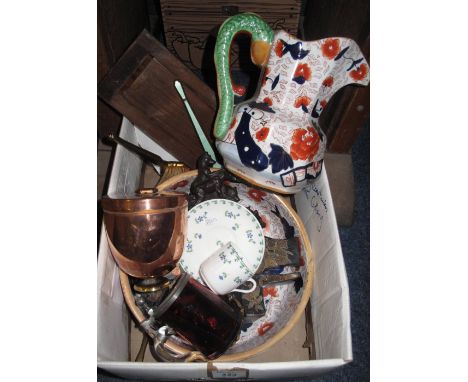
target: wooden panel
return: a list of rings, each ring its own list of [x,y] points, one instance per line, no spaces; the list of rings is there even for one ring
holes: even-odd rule
[[[327,37],[346,37],[354,39],[359,45],[363,44],[369,34],[369,0],[355,0],[351,1],[335,0],[308,0],[305,11],[304,26],[305,36],[307,40],[315,40]]]
[[[351,100],[347,101],[347,106],[343,112],[343,117],[330,142],[329,147],[329,151],[333,152],[344,153],[349,152],[353,144],[369,117],[370,111],[369,109],[370,87],[362,87],[364,88],[354,89]]]
[[[169,50],[190,68],[196,70],[214,70],[213,58],[214,42],[219,27],[230,15],[245,12],[253,12],[259,14],[275,30],[284,30],[297,36],[301,4],[301,0],[263,1],[251,1],[245,0],[235,1],[205,0],[207,1],[162,0],[161,5],[166,43]],[[254,70],[254,68],[239,62],[239,54],[243,54],[244,48],[233,45],[231,64],[234,69],[242,68],[247,71]],[[241,40],[239,44],[247,44]]]
[[[360,132],[365,122],[369,119],[370,113],[370,84],[366,87],[358,86],[350,86],[344,89],[341,98],[337,98],[337,109],[334,116],[335,118],[331,119],[329,123],[329,130],[328,135],[330,139],[328,143],[329,151],[341,153],[346,153],[350,152],[353,144]],[[364,55],[369,57],[369,48],[370,42],[369,35],[361,46]]]
[[[369,0],[342,1],[338,0],[309,0],[305,9],[304,30],[306,40],[315,40],[323,38],[336,36],[353,38],[358,44],[370,65],[369,34]],[[319,120],[320,125],[328,137],[328,150],[336,152],[349,152],[365,120],[369,115],[369,103],[368,98],[369,90],[358,86],[347,86],[339,91],[332,97]]]
[[[97,30],[98,34],[97,49],[97,77],[98,83],[106,74],[110,68],[117,60],[129,45],[148,24],[148,17],[146,9],[146,0],[98,0],[97,5],[97,18],[98,26]],[[117,133],[121,123],[122,115],[112,108],[98,99],[97,102],[97,122],[98,134],[101,138],[111,133]]]
[[[161,8],[162,12],[171,12],[175,10],[179,13],[192,14],[196,11],[201,17],[205,14],[225,14],[229,14],[221,8],[226,7],[236,7],[240,13],[245,12],[251,12],[255,11],[264,13],[273,12],[288,14],[300,8],[301,2],[300,0],[291,0],[293,1],[281,0],[276,1],[274,0],[267,1],[257,0],[237,0],[233,1],[213,0],[205,0],[201,1],[191,0],[161,0]]]
[[[122,120],[122,115],[100,99],[98,97],[97,102],[97,119],[98,133],[98,137],[102,139],[110,134],[117,134],[121,124]]]
[[[141,31],[149,26],[149,22],[146,7],[146,0],[98,0],[97,4],[98,18],[98,26],[101,33],[106,53],[108,57],[109,65],[115,63],[120,56],[135,39]]]
[[[197,158],[202,154],[203,150],[187,112],[174,86],[174,81],[179,80],[182,84],[189,102],[206,134],[213,141],[211,132],[216,112],[216,98],[214,92],[168,51],[161,43],[151,36],[148,32],[144,31],[140,35],[124,54],[99,85],[98,90],[99,96],[128,118],[169,152],[191,167],[195,168]]]
[[[99,82],[102,78],[107,72],[109,70],[110,66],[108,55],[106,52],[105,47],[103,35],[100,28],[98,26],[97,33],[97,81]]]

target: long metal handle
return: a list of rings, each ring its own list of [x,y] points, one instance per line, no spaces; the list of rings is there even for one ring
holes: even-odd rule
[[[129,150],[139,155],[144,159],[160,167],[160,170],[158,174],[160,176],[159,180],[156,185],[163,182],[172,177],[181,173],[186,172],[192,170],[187,165],[181,162],[167,161],[161,158],[160,156],[133,144],[119,137],[117,137],[111,134],[107,137],[114,142],[123,146]]]
[[[201,126],[196,117],[185,95],[182,85],[179,81],[175,81],[174,85],[180,96],[188,112],[194,127],[199,138],[202,144],[204,150],[209,154],[212,159],[216,162],[213,167],[218,168],[222,167],[217,161],[215,153],[206,136],[203,131]]]
[[[160,156],[133,144],[117,136],[111,134],[107,137],[116,143],[120,144],[129,150],[139,155],[143,158],[158,166],[162,166],[168,163],[167,161],[163,160]]]
[[[258,280],[258,286],[263,286],[268,284],[286,282],[290,281],[294,281],[302,277],[300,272],[294,272],[292,273],[286,274],[264,275],[259,275],[254,277]]]

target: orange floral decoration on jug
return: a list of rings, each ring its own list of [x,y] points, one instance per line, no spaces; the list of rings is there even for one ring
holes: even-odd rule
[[[321,47],[322,53],[326,58],[331,59],[332,59],[337,56],[340,50],[340,43],[339,39],[328,38]]]
[[[294,77],[300,77],[300,76],[304,77],[305,80],[309,80],[311,76],[311,70],[309,66],[305,63],[303,63],[298,65],[294,73]]]
[[[333,77],[332,76],[328,76],[323,82],[323,86],[327,87],[331,87],[333,85],[334,81]]]
[[[350,76],[355,80],[357,81],[361,80],[366,76],[368,72],[368,68],[367,65],[363,64],[361,64],[358,68],[350,72]]]
[[[316,131],[311,127],[306,128],[308,129],[300,128],[294,130],[292,138],[292,143],[290,148],[290,152],[291,156],[294,160],[309,160],[313,158],[317,152],[319,148],[320,137]]]
[[[284,46],[281,40],[278,40],[276,43],[275,48],[275,52],[278,57],[282,57],[283,55],[283,50]]]
[[[305,96],[301,96],[297,97],[294,103],[294,106],[295,108],[304,107],[302,106],[306,107],[310,104],[311,100],[309,97]]]
[[[263,127],[256,133],[256,137],[258,141],[266,141],[264,140],[268,137],[269,131],[270,129],[267,127]]]
[[[232,83],[232,87],[235,94],[239,96],[244,96],[246,92],[246,87],[241,85],[233,84]]]
[[[267,104],[268,106],[272,106],[273,102],[271,98],[269,97],[265,97],[263,100],[263,102]]]

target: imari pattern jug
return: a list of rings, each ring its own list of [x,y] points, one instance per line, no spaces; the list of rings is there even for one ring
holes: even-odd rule
[[[245,13],[228,18],[220,28],[215,48],[215,63],[218,81],[219,106],[214,133],[217,147],[224,160],[224,164],[230,171],[256,185],[284,194],[295,194],[321,173],[324,154],[326,147],[326,137],[318,125],[318,118],[331,97],[341,88],[349,84],[367,85],[369,81],[369,67],[357,44],[352,40],[345,38],[330,38],[307,42],[301,41],[283,31],[274,32],[257,14]],[[253,99],[238,105],[234,108],[234,95],[230,76],[229,59],[230,45],[235,35],[241,32],[251,33],[251,60],[263,69],[261,82]]]

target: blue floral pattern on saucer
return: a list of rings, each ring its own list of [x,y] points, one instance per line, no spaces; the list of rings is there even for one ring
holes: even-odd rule
[[[259,268],[263,258],[265,246],[265,242],[262,228],[253,214],[246,208],[239,204],[232,201],[221,199],[213,199],[199,204],[190,210],[188,214],[187,234],[184,251],[179,262],[180,267],[190,274],[199,282],[204,284],[199,274],[199,269],[202,262],[223,245],[230,241],[234,242],[240,250],[247,266],[255,271]]]

